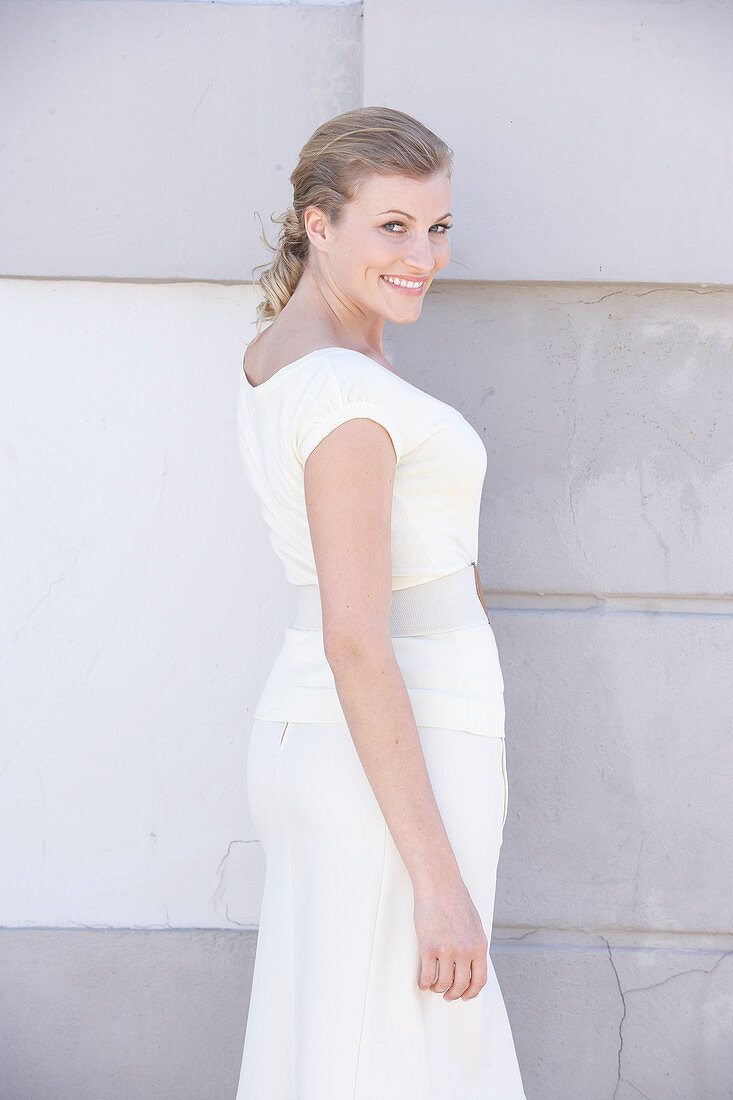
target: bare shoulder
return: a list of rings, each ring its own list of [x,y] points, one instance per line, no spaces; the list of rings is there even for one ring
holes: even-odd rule
[[[286,345],[276,339],[268,338],[266,331],[249,344],[244,352],[243,365],[244,373],[253,385],[257,386],[268,380],[284,366],[300,357],[297,349],[291,354]]]
[[[244,373],[255,387],[266,381],[283,368],[320,350],[331,349],[355,352],[362,356],[370,359],[396,376],[405,380],[381,352],[368,346],[353,346],[344,344],[328,333],[320,332],[289,334],[276,334],[268,329],[248,345],[244,353],[243,366]]]
[[[252,341],[245,350],[243,362],[243,370],[253,385],[258,385],[266,381],[284,367],[305,357],[322,348],[334,345],[334,341],[321,333],[313,331],[284,332],[276,331],[271,326]]]

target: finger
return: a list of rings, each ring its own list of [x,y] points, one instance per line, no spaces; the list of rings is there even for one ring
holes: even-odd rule
[[[437,993],[442,994],[448,990],[453,985],[453,976],[454,960],[446,955],[438,955],[439,971],[434,983],[431,987],[431,991]]]
[[[469,956],[464,958],[456,958],[453,981],[449,989],[445,993],[443,998],[447,1001],[455,1000],[462,996],[470,984],[471,978],[471,961]]]
[[[462,995],[462,999],[469,1000],[477,995],[486,983],[488,966],[486,953],[482,952],[471,960],[471,978],[470,983]]]
[[[428,990],[436,980],[438,961],[436,956],[431,954],[425,954],[421,956],[421,971],[418,984],[420,989]]]

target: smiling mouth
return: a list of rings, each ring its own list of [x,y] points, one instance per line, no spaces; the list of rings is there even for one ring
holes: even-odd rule
[[[419,279],[410,279],[402,277],[389,275],[383,275],[379,277],[389,285],[399,290],[407,291],[413,294],[418,294],[423,288],[428,278]]]

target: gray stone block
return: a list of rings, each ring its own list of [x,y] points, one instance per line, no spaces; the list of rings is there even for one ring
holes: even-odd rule
[[[580,614],[557,612],[493,612],[492,619],[504,674],[509,798],[496,901],[496,921],[521,927],[606,927],[674,931],[729,932],[733,927],[733,865],[730,858],[730,779],[733,769],[730,705],[730,655],[733,650],[733,617],[590,612]]]
[[[288,206],[292,193],[288,178],[301,147],[316,126],[329,117],[359,105],[361,93],[361,7],[202,3],[98,3],[51,0],[0,3],[0,38],[2,42],[3,154],[5,170],[0,177],[0,236],[3,241],[1,274],[46,277],[251,280],[253,266],[270,258],[261,240],[257,210],[271,244],[278,233],[269,216]]]

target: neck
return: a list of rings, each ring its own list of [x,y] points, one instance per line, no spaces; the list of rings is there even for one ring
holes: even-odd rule
[[[289,330],[310,333],[318,340],[338,346],[348,346],[356,349],[367,348],[382,356],[384,317],[366,310],[359,304],[348,299],[336,289],[327,277],[306,267],[293,294],[280,315]]]

